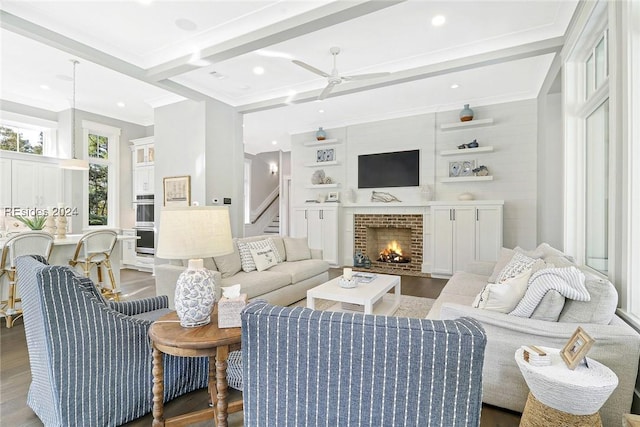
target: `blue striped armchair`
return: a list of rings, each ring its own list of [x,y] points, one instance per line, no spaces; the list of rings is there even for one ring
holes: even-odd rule
[[[25,328],[32,378],[27,403],[46,426],[115,426],[123,424],[150,412],[152,408],[152,350],[148,330],[155,316],[167,311],[168,301],[166,296],[157,297],[128,302],[106,302],[89,279],[77,275],[74,270],[66,266],[48,266],[31,257],[19,257],[17,263],[17,273],[19,277]],[[164,400],[168,401],[184,393],[207,386],[208,362],[206,358],[184,358],[164,356]]]
[[[242,315],[242,357],[244,413],[244,425],[249,427],[290,425],[298,427],[314,425],[345,426],[480,426],[482,387],[482,372],[486,339],[484,331],[478,322],[470,318],[440,321],[316,311],[305,308],[286,308],[255,301],[246,307]]]

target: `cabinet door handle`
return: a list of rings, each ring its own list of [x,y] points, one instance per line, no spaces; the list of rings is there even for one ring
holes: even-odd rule
[[[309,219],[307,217],[307,212],[305,209],[304,214],[305,220]]]
[[[479,221],[479,211],[480,210],[476,209],[476,221]]]
[[[320,219],[323,219],[323,210],[320,210]]]

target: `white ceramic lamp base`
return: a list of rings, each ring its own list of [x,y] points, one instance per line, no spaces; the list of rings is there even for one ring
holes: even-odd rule
[[[182,327],[196,327],[208,324],[215,301],[215,285],[212,272],[204,268],[202,259],[191,259],[187,268],[179,277],[176,285],[175,298],[175,308]]]

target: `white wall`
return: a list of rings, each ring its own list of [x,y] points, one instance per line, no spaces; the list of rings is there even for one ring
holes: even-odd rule
[[[494,125],[460,130],[441,130],[440,125],[444,123],[459,123],[459,110],[426,114],[348,126],[343,128],[327,129],[328,138],[339,138],[342,144],[336,145],[336,158],[341,164],[324,168],[326,173],[341,184],[337,190],[344,194],[347,189],[357,189],[357,154],[421,149],[421,185],[430,184],[434,191],[434,200],[456,200],[461,192],[471,192],[478,200],[505,200],[504,211],[504,246],[534,248],[537,244],[536,218],[537,214],[537,100],[528,100],[474,108],[475,119],[494,118]],[[315,198],[320,191],[316,189],[305,189],[315,168],[306,167],[302,164],[314,161],[315,147],[304,147],[304,142],[315,140],[314,131],[292,136],[292,177],[293,181],[292,198],[294,205],[302,205],[305,200]],[[440,179],[448,176],[449,161],[471,159],[487,166],[494,181],[447,183],[441,183]],[[440,156],[441,150],[456,150],[458,145],[469,142],[476,138],[481,146],[494,146],[493,152],[464,155],[463,149],[460,156]],[[394,195],[404,202],[418,202],[422,200],[420,189],[416,187],[380,189]],[[371,190],[356,190],[359,204],[369,201]]]

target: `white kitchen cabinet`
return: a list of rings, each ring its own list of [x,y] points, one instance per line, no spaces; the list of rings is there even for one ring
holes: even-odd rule
[[[464,270],[469,263],[475,261],[496,261],[502,244],[502,204],[473,205],[464,203],[432,206],[432,265],[431,274],[435,277],[447,277],[458,271]]]
[[[307,237],[309,248],[323,249],[323,259],[327,261],[332,265],[339,265],[339,208],[336,206],[322,207],[313,207],[295,208],[293,216],[293,226],[292,237]]]
[[[151,137],[139,138],[140,139],[130,140],[133,144],[132,148],[132,152],[133,166],[150,166],[154,164],[154,138],[152,135]]]
[[[135,266],[137,261],[136,258],[136,240],[132,239],[122,240],[122,266]],[[135,238],[136,234],[135,230],[131,229],[123,229],[121,235]]]
[[[154,166],[140,166],[133,169],[133,173],[134,191],[134,195],[139,195],[154,194]]]
[[[12,160],[11,173],[11,194],[12,199],[11,204],[14,207],[27,208],[45,208],[55,206],[61,201],[61,174],[59,166],[54,163],[50,163],[35,161]]]
[[[12,162],[10,159],[0,158],[0,208],[6,208],[11,207],[12,203],[12,189],[10,183],[12,182],[11,167]]]

